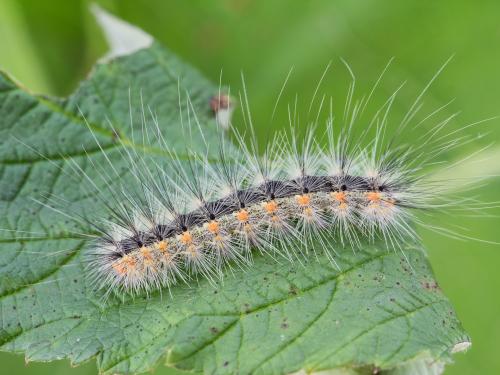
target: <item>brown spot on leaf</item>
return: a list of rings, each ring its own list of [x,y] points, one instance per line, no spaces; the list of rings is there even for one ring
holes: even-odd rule
[[[437,282],[433,280],[431,281],[423,281],[422,284],[423,288],[430,291],[439,291],[440,289],[440,288]]]

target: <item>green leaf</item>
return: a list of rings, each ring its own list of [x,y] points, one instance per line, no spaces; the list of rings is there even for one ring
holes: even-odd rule
[[[308,372],[336,369],[358,373],[372,373],[375,369],[399,371],[409,364],[414,367],[424,358],[445,363],[449,361],[452,351],[465,346],[470,341],[456,317],[452,307],[437,285],[423,250],[417,246],[405,249],[404,254],[386,250],[382,244],[367,246],[363,250],[341,249],[332,241],[330,246],[337,248],[340,270],[331,266],[321,251],[306,265],[279,263],[264,256],[256,256],[255,263],[248,271],[227,272],[224,283],[215,287],[203,279],[191,287],[180,285],[173,288],[170,296],[166,291],[142,298],[102,301],[85,278],[82,256],[85,242],[72,232],[90,230],[35,202],[32,198],[42,199],[49,193],[67,200],[68,212],[76,211],[86,216],[102,211],[98,201],[80,186],[83,178],[72,180],[71,161],[76,162],[90,177],[98,179],[93,165],[104,165],[108,157],[127,180],[129,171],[120,151],[125,148],[155,156],[167,166],[170,157],[156,144],[142,144],[141,135],[130,126],[129,105],[134,109],[133,118],[140,119],[141,99],[155,111],[170,147],[182,154],[187,146],[202,146],[202,140],[195,130],[191,139],[184,137],[179,113],[178,88],[188,91],[208,144],[218,140],[217,129],[209,110],[209,99],[219,89],[155,42],[151,47],[98,66],[71,97],[62,100],[31,95],[5,74],[0,75],[1,178],[0,183],[0,235],[0,350],[25,353],[27,361],[48,361],[68,357],[74,365],[95,357],[100,371],[106,373],[132,373],[148,371],[160,362],[183,369],[216,374],[242,373],[281,374],[304,370]],[[92,129],[102,146],[101,151],[88,128]],[[181,102],[181,113],[187,113],[186,104]]]

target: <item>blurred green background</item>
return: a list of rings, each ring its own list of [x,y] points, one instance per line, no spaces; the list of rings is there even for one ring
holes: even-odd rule
[[[344,98],[349,77],[338,57],[346,59],[356,73],[359,92],[368,91],[391,57],[397,58],[382,83],[379,92],[383,102],[400,82],[407,81],[407,88],[395,104],[394,113],[404,113],[418,93],[448,57],[456,55],[425,97],[424,103],[432,109],[455,99],[445,113],[462,111],[457,124],[464,124],[500,114],[500,2],[496,0],[469,1],[449,0],[334,1],[330,0],[297,1],[287,0],[259,1],[244,0],[198,1],[132,0],[96,1],[122,18],[141,27],[217,83],[223,70],[223,80],[235,93],[241,86],[240,72],[244,72],[254,119],[259,137],[264,138],[277,95],[290,68],[294,69],[283,99],[285,111],[280,111],[273,123],[278,128],[286,119],[286,104],[299,94],[299,113],[306,113],[317,82],[330,60],[334,62],[320,93],[331,93],[340,98]],[[88,73],[94,63],[107,50],[104,38],[88,9],[90,2],[82,0],[0,0],[0,67],[13,75],[33,92],[67,96]],[[500,271],[500,246],[474,241],[455,241],[428,231],[421,231],[440,285],[453,303],[466,329],[472,337],[473,345],[469,353],[455,356],[456,363],[447,368],[445,374],[500,374]],[[71,370],[67,361],[47,364],[34,363],[25,366],[22,356],[0,353],[1,374],[92,374],[96,372],[94,362]],[[460,227],[475,237],[495,241],[500,241],[498,209],[492,209],[489,217],[440,217],[446,227]],[[493,156],[477,169],[498,174],[500,166],[500,120],[495,120],[483,127],[467,129],[470,134],[489,132],[489,136],[468,146],[469,152],[494,141]],[[500,190],[500,178],[489,180],[477,193],[483,200],[496,201]],[[175,373],[161,367],[157,374]],[[453,154],[444,156],[455,160],[461,155]],[[236,113],[235,124],[239,123],[240,115]]]

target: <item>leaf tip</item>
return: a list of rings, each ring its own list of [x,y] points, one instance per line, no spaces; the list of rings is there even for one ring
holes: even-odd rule
[[[469,341],[463,341],[454,345],[451,351],[452,354],[466,351],[471,347],[472,343]]]
[[[104,61],[108,61],[113,58],[131,54],[139,50],[150,47],[154,41],[153,37],[141,29],[122,20],[108,12],[95,3],[91,3],[90,9],[99,25],[104,33],[110,49],[106,55],[100,60]]]

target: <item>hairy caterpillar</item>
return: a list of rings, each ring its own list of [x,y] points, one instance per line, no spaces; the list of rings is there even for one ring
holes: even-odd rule
[[[134,291],[173,283],[176,277],[183,278],[183,269],[191,273],[201,273],[208,277],[219,272],[227,262],[250,263],[252,247],[273,256],[277,254],[290,258],[308,254],[307,241],[321,239],[323,231],[335,231],[340,241],[355,245],[359,243],[359,236],[373,238],[380,233],[389,243],[399,243],[403,237],[417,237],[409,223],[409,209],[428,207],[426,194],[415,194],[419,187],[406,170],[387,164],[372,165],[368,155],[349,155],[344,153],[348,146],[343,138],[338,143],[339,150],[330,155],[313,149],[313,133],[309,132],[301,154],[297,153],[296,144],[292,144],[292,151],[287,149],[286,141],[276,141],[269,148],[281,150],[277,158],[261,160],[246,149],[243,156],[247,163],[226,161],[225,151],[221,148],[219,164],[212,168],[207,160],[201,160],[206,179],[190,178],[183,171],[179,171],[179,177],[185,176],[184,183],[168,174],[158,173],[153,180],[162,182],[147,188],[147,204],[137,202],[132,217],[116,215],[117,220],[103,235],[95,246],[91,261],[101,278],[105,276],[110,284]],[[291,240],[296,240],[303,245],[294,253],[287,249],[294,247]]]
[[[317,131],[314,123],[301,133],[294,116],[290,115],[290,132],[279,133],[265,147],[262,156],[249,118],[247,127],[250,138],[233,129],[237,148],[222,135],[216,146],[205,141],[205,151],[188,150],[188,159],[180,158],[166,143],[160,125],[151,114],[154,126],[148,129],[144,108],[141,119],[143,143],[156,142],[173,160],[167,164],[123,147],[122,155],[134,177],[133,185],[123,184],[117,189],[110,187],[108,180],[120,181],[120,175],[111,162],[94,166],[112,194],[112,201],[100,199],[108,212],[108,217],[84,218],[98,234],[86,252],[89,275],[95,284],[109,293],[114,291],[134,294],[161,289],[200,275],[210,280],[221,277],[226,266],[236,266],[242,269],[251,265],[253,252],[257,251],[273,258],[297,261],[315,257],[313,242],[318,243],[335,265],[335,251],[346,245],[355,249],[365,242],[381,238],[389,248],[397,250],[406,242],[418,240],[415,224],[427,225],[415,215],[420,211],[428,212],[452,206],[467,207],[471,202],[451,199],[447,193],[449,183],[429,176],[427,168],[439,155],[470,141],[466,135],[457,136],[457,130],[447,131],[446,127],[454,115],[441,120],[432,128],[416,134],[415,143],[397,145],[398,135],[418,129],[422,123],[410,125],[417,111],[422,94],[401,120],[393,136],[387,134],[388,115],[397,91],[386,101],[364,125],[360,135],[355,135],[356,125],[372,95],[357,102],[353,102],[354,82],[347,97],[342,124],[337,125],[331,109],[324,134]],[[220,109],[232,109],[226,99],[221,105],[218,99],[207,104],[215,112]],[[95,182],[75,163],[74,172],[85,176],[89,183],[99,190]],[[189,125],[189,132],[204,133],[199,123],[197,127]],[[441,108],[425,117],[423,121],[431,120]],[[228,117],[224,116],[224,127],[228,127]],[[117,131],[117,142],[122,142]]]

